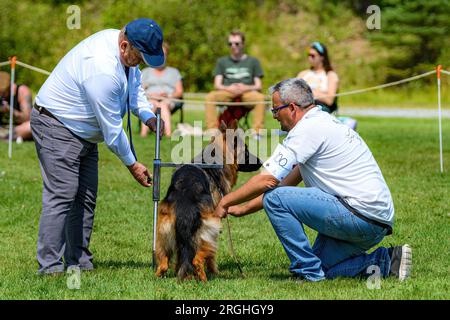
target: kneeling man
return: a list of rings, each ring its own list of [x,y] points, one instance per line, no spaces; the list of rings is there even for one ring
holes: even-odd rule
[[[281,82],[270,88],[273,104],[272,115],[280,124],[282,130],[288,131],[288,135],[264,164],[265,171],[253,177],[240,188],[224,197],[216,208],[216,215],[224,217],[228,214],[239,217],[259,211],[263,206],[291,262],[289,270],[295,276],[308,281],[319,281],[327,278],[368,276],[374,272],[373,266],[378,266],[381,277],[394,276],[402,280],[409,277],[412,265],[412,251],[408,244],[390,248],[380,247],[369,254],[365,253],[393,231],[394,207],[391,195],[380,169],[367,145],[357,133],[314,105],[313,93],[304,80],[293,78]],[[305,224],[319,233],[311,248],[304,229]],[[296,187],[303,180],[306,187]]]

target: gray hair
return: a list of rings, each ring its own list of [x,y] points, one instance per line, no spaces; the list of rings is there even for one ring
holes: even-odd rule
[[[312,104],[314,104],[314,100],[312,91],[308,84],[302,79],[296,78],[291,78],[282,81],[269,88],[269,92],[272,96],[275,92],[279,92],[282,103],[286,104],[289,103],[293,103],[302,108],[306,108]]]

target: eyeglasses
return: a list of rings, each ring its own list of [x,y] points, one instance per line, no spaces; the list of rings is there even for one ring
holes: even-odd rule
[[[241,42],[228,42],[228,46],[232,47],[233,45],[235,46],[239,46],[243,43]]]
[[[273,116],[277,116],[279,110],[283,109],[289,106],[292,103],[288,103],[288,104],[281,105],[271,109]],[[294,103],[293,104],[303,109],[306,109],[314,105],[315,104],[310,104],[306,106],[301,106]]]
[[[278,114],[278,111],[289,106],[291,104],[289,103],[287,104],[286,104],[279,106],[276,107],[271,109],[271,111],[274,117],[275,116]]]

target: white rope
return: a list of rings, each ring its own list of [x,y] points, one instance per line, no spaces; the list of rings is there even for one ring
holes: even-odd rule
[[[261,101],[257,101],[239,102],[234,102],[214,101],[207,101],[209,102],[201,101],[201,103],[203,104],[208,103],[206,104],[211,104],[231,106],[239,106],[254,105],[259,104],[272,105],[272,101],[270,100],[265,100]],[[196,102],[200,102],[200,101],[196,101]]]
[[[168,98],[157,96],[153,96],[149,95],[148,98],[156,100],[169,100],[175,102],[179,102],[193,104],[202,104],[202,105],[206,103],[209,104],[226,105],[241,106],[259,104],[263,103],[264,104],[271,104],[272,102],[267,100],[261,101],[236,102],[216,101],[211,101],[205,102],[205,100],[189,99],[180,99],[172,98],[166,97]]]
[[[371,91],[388,87],[393,86],[404,83],[419,79],[435,73],[436,73],[436,69],[425,73],[408,78],[401,80],[389,83],[376,86],[362,89],[355,90],[333,95],[321,96],[320,96],[316,98],[331,97],[336,97],[349,95],[361,93]]]
[[[376,86],[367,88],[350,91],[337,94],[333,95],[327,95],[316,97],[317,98],[332,97],[336,97],[349,95],[362,93],[375,90],[397,85],[408,82],[416,80],[430,75],[436,73],[436,69],[428,72],[418,75],[397,81]],[[190,99],[161,98],[158,97],[158,99],[165,100],[164,99],[176,102],[180,102],[192,104],[206,104],[204,103],[220,105],[238,106],[253,105],[263,103],[267,105],[271,105],[272,101],[268,100],[260,101],[238,102],[211,101],[205,102],[205,100]],[[445,73],[450,74],[448,71],[443,70],[441,71]]]
[[[333,95],[325,95],[316,97],[316,98],[335,97],[357,94],[380,89],[401,84],[419,79],[435,73],[436,73],[436,69],[428,72],[408,78],[393,82],[372,87],[361,89],[340,93]],[[187,103],[192,104],[204,104],[206,103],[211,104],[231,106],[242,106],[259,104],[272,105],[272,100],[257,101],[237,102],[215,101],[211,101],[205,102],[205,100],[191,99],[186,99],[164,98],[165,99],[175,102]],[[50,72],[40,68],[24,63],[20,61],[16,61],[17,65],[19,65],[32,70],[46,75],[50,75]],[[10,60],[5,62],[1,62],[0,66],[10,65]],[[450,75],[450,71],[442,70],[440,71],[445,74]],[[156,97],[150,97],[151,98],[158,98]]]
[[[19,61],[16,61],[17,65],[19,65],[21,66],[32,70],[46,75],[50,75],[50,72],[47,71],[43,69],[35,67]]]

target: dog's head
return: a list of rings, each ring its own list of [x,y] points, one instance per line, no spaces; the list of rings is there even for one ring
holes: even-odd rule
[[[261,160],[250,152],[244,140],[244,134],[243,130],[237,128],[237,122],[236,120],[227,126],[223,120],[218,129],[214,130],[210,143],[201,151],[203,152],[193,159],[193,162],[197,163],[220,164],[233,166],[237,171],[246,172],[250,172],[258,170],[262,165]]]
[[[222,120],[219,127],[221,135],[215,138],[218,144],[222,146],[223,154],[223,158],[226,164],[237,164],[237,170],[243,172],[252,172],[258,170],[262,164],[261,160],[250,152],[249,149],[244,140],[244,134],[243,130],[238,128],[236,119],[227,126]]]

